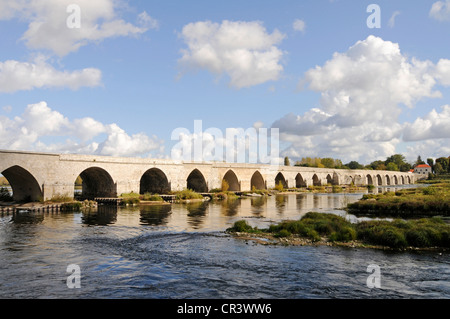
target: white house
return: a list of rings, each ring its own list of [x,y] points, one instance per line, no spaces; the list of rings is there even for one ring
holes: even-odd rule
[[[432,167],[426,164],[421,164],[423,165],[419,165],[414,168],[414,173],[422,175],[428,176],[429,173],[432,173]]]

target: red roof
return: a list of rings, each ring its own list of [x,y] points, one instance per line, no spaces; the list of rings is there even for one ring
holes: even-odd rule
[[[418,168],[430,168],[432,167],[426,164],[422,164],[415,167]]]

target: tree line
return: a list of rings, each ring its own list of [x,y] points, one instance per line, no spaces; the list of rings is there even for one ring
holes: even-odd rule
[[[386,158],[386,160],[376,160],[367,165],[361,164],[355,160],[345,164],[340,159],[313,157],[305,157],[300,160],[295,162],[294,166],[307,167],[341,169],[355,169],[378,170],[393,171],[408,172],[413,169],[418,165],[427,164],[432,167],[432,171],[437,175],[450,174],[450,157],[440,157],[435,160],[432,158],[427,158],[427,162],[423,161],[420,155],[414,163],[407,162],[405,156],[401,154],[396,154]],[[284,157],[284,166],[291,166],[289,157]]]

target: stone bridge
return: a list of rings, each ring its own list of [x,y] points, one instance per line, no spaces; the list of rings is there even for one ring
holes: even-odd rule
[[[35,201],[42,199],[47,200],[58,195],[74,197],[74,185],[78,175],[83,179],[82,194],[83,198],[106,197],[115,197],[123,193],[165,193],[189,188],[199,192],[205,192],[221,187],[223,179],[228,182],[230,191],[249,191],[253,189],[271,189],[281,182],[285,188],[295,188],[326,185],[370,185],[378,186],[412,184],[416,182],[417,178],[416,174],[388,171],[328,169],[252,164],[213,162],[188,162],[143,158],[122,158],[86,155],[56,154],[0,150],[0,172],[9,182],[12,188],[14,199],[18,201],[27,200]]]

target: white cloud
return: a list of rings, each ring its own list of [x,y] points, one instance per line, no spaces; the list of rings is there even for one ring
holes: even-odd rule
[[[420,135],[413,135],[414,130],[424,124],[419,120],[408,129],[408,124],[399,124],[399,116],[402,112],[402,104],[412,108],[422,99],[441,97],[442,93],[434,88],[438,85],[450,85],[450,70],[448,60],[442,60],[435,64],[430,61],[422,61],[402,54],[398,45],[370,35],[367,39],[358,42],[343,53],[335,53],[331,59],[325,62],[323,66],[318,66],[306,72],[300,84],[321,94],[320,107],[308,110],[302,115],[288,114],[273,123],[272,127],[279,127],[282,139],[292,144],[284,153],[302,156],[320,156],[341,158],[343,161],[352,160],[368,161],[393,155],[401,143],[414,138],[421,140],[432,134],[428,131]],[[443,129],[437,120],[432,121],[426,118],[437,131],[442,131],[440,137],[446,136],[448,130]],[[439,115],[446,122],[447,111],[445,107],[444,112]]]
[[[4,62],[0,62],[0,92],[9,93],[24,90],[31,90],[35,88],[63,88],[67,87],[73,90],[76,90],[82,87],[93,87],[101,85],[101,71],[94,68],[87,68],[80,70],[70,72],[57,70],[52,66],[46,62],[44,58],[39,57],[33,62],[21,62],[14,60],[8,60]]]
[[[101,41],[108,38],[123,36],[137,36],[152,28],[158,28],[158,22],[145,12],[138,15],[136,24],[127,22],[120,18],[118,12],[119,2],[112,0],[76,0],[50,0],[42,1],[24,0],[18,1],[0,0],[0,19],[6,20],[17,18],[28,23],[28,28],[21,38],[30,49],[49,50],[61,57],[76,51],[81,47],[89,43]],[[72,12],[67,12],[67,7],[73,3],[80,7],[80,28],[69,28],[66,23]]]
[[[450,60],[446,59],[441,59],[437,64],[435,68],[435,76],[438,81],[443,85],[448,86],[450,86]]]
[[[435,139],[441,139],[443,138],[450,139],[450,105],[444,105],[440,114],[434,109],[429,113],[422,118],[420,117],[416,119],[413,123],[406,123],[404,130],[404,141],[419,141]]]
[[[51,152],[93,154],[112,156],[147,156],[151,152],[163,150],[163,141],[154,136],[150,137],[143,133],[130,135],[116,124],[104,124],[91,118],[86,118],[71,120],[59,112],[51,109],[45,102],[28,105],[23,114],[12,119],[4,116],[0,116],[0,148],[14,150],[35,150]],[[61,138],[66,139],[62,142],[55,142]]]
[[[304,32],[305,32],[306,27],[306,23],[304,21],[300,19],[296,19],[293,24],[293,28],[295,31]]]
[[[220,24],[207,21],[187,24],[183,28],[181,36],[189,48],[182,50],[183,57],[179,60],[180,65],[187,70],[206,70],[218,76],[225,74],[230,77],[230,85],[237,88],[249,87],[271,81],[278,80],[284,68],[280,63],[283,53],[276,45],[282,41],[285,36],[277,30],[269,34],[260,22],[240,22],[224,21]]]
[[[445,2],[443,1],[438,1],[434,3],[433,4],[429,13],[430,17],[439,21],[449,21],[450,19],[450,0],[445,0]]]

